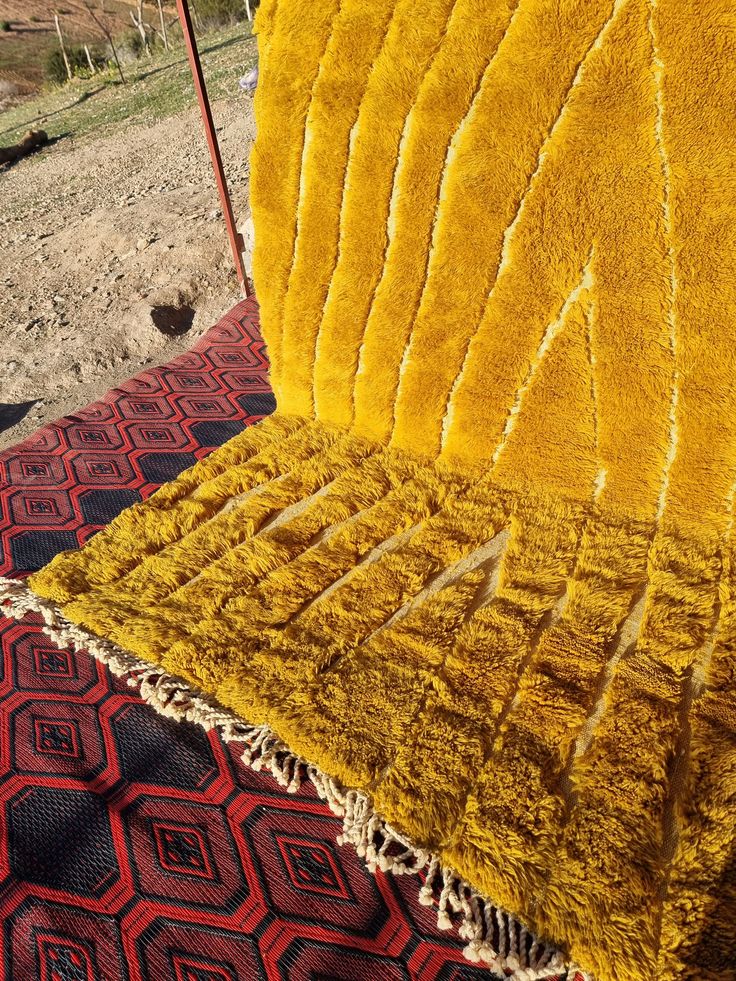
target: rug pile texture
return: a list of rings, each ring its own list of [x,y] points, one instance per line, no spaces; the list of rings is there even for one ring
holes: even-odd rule
[[[258,136],[252,159],[256,281],[278,410],[111,523],[80,552],[62,554],[30,580],[31,596],[60,634],[145,676],[162,708],[208,724],[239,726],[218,705],[248,723],[251,745],[287,782],[307,760],[312,777],[345,811],[346,834],[375,865],[426,868],[425,899],[439,898],[441,918],[459,914],[469,957],[528,979],[551,973],[538,954],[543,939],[602,981],[736,978],[736,728],[734,667],[736,592],[732,539],[736,448],[736,12],[729,0],[341,0],[323,0],[305,13],[297,0],[266,0],[259,11],[261,81],[257,96]]]
[[[0,923],[0,977],[5,981],[316,981],[490,981],[486,967],[468,965],[457,931],[438,929],[433,908],[419,904],[415,879],[371,872],[355,850],[335,843],[343,824],[307,779],[294,794],[276,783],[268,768],[259,773],[242,762],[243,745],[194,724],[161,716],[142,700],[132,677],[118,677],[84,651],[55,646],[44,633],[44,618],[35,613],[18,622],[0,616]],[[21,577],[44,566],[59,551],[85,542],[127,506],[142,499],[273,408],[255,300],[242,301],[189,350],[166,365],[146,370],[74,415],[44,427],[18,446],[0,452],[0,575]],[[559,981],[582,981],[572,973],[560,975]]]

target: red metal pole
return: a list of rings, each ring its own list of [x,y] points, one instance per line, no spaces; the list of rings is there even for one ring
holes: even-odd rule
[[[238,279],[243,293],[246,297],[251,295],[251,288],[245,270],[243,261],[244,241],[236,226],[231,202],[208,97],[187,0],[176,0],[178,13],[181,24],[196,92],[203,121],[212,164]]]

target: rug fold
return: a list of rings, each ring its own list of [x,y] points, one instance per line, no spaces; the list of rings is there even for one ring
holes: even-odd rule
[[[33,602],[6,583],[3,594],[16,612],[37,602],[67,639],[120,659],[167,692],[165,707],[190,713],[189,685],[241,720],[237,731],[286,783],[307,771],[340,802],[348,836],[376,865],[425,869],[424,899],[440,903],[440,917],[459,916],[469,956],[530,979],[566,959],[603,981],[736,979],[733,510],[736,481],[736,117],[736,14],[728,0],[389,0],[324,0],[307,19],[296,0],[268,0],[257,15],[263,78],[255,96],[259,131],[251,162],[256,243],[254,270],[278,411],[112,522],[79,552],[62,554],[29,581]]]

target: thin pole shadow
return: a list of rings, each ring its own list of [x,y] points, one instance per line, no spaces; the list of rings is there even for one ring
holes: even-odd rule
[[[45,120],[75,107],[105,89],[106,85],[102,85],[90,91],[81,93],[79,97],[74,101],[54,111],[37,116],[32,119],[1,131],[0,136],[4,135],[10,132],[26,128],[31,128],[34,123]]]

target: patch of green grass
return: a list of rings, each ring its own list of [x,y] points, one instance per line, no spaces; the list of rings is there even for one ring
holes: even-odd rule
[[[111,129],[152,122],[174,115],[197,102],[185,50],[178,44],[168,52],[124,66],[126,85],[120,84],[116,71],[111,70],[55,88],[0,114],[0,145],[10,145],[17,142],[27,129],[44,129],[50,138],[72,136],[76,139],[92,136],[97,131],[108,133]],[[197,39],[210,100],[238,94],[238,80],[254,63],[256,53],[255,38],[251,37],[249,24],[245,23],[210,33]]]

